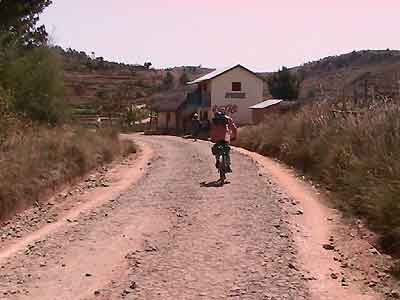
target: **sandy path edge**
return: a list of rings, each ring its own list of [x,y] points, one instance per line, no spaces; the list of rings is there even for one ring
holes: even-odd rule
[[[294,238],[298,248],[299,254],[298,260],[302,268],[310,274],[312,279],[308,281],[312,299],[318,300],[323,299],[347,299],[352,300],[361,299],[366,300],[381,299],[381,296],[368,290],[368,295],[362,292],[363,286],[357,284],[353,284],[349,286],[343,286],[340,280],[332,280],[331,275],[343,272],[339,262],[333,259],[337,253],[334,251],[329,251],[323,248],[323,244],[329,244],[329,240],[338,233],[339,226],[344,226],[340,221],[340,217],[337,211],[328,207],[327,202],[311,185],[297,178],[292,170],[272,159],[244,149],[234,147],[235,150],[253,159],[273,182],[282,188],[301,208],[299,215],[294,215],[290,216],[292,229],[294,233]],[[341,245],[343,248],[347,245]]]
[[[125,167],[118,164],[114,167],[117,179],[113,183],[112,187],[105,192],[103,189],[97,188],[86,194],[75,199],[78,203],[82,201],[82,204],[76,206],[62,214],[60,214],[55,222],[43,226],[38,230],[32,232],[0,249],[0,264],[6,259],[15,255],[20,251],[24,249],[29,245],[63,228],[71,225],[69,221],[77,218],[80,214],[102,205],[111,199],[115,199],[138,180],[140,179],[145,172],[145,166],[151,159],[153,155],[153,150],[147,145],[142,143],[138,143],[139,149],[139,154],[135,161],[135,168]]]

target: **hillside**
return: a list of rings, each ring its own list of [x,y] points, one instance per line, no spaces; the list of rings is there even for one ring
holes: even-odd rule
[[[100,116],[120,118],[122,113],[126,112],[128,107],[136,105],[146,104],[152,95],[171,89],[179,85],[181,76],[186,73],[188,80],[199,77],[210,70],[198,67],[181,67],[159,70],[146,67],[142,65],[133,65],[111,62],[105,60],[101,57],[91,57],[84,52],[80,52],[71,49],[65,50],[59,47],[56,47],[63,61],[66,92],[65,98],[72,110],[73,116],[78,119],[81,123],[90,125]],[[168,72],[174,77],[172,83],[167,84],[166,79]]]
[[[341,55],[327,57],[317,61],[307,63],[301,66],[292,68],[291,71],[303,79],[300,92],[300,100],[326,100],[331,101],[344,98],[357,98],[358,100],[379,95],[387,96],[396,99],[400,99],[400,51],[392,50],[365,50],[363,51],[355,51]],[[264,73],[263,75],[266,79],[272,73]]]
[[[156,94],[161,93],[179,86],[181,76],[186,73],[188,81],[197,78],[212,70],[194,66],[179,67],[161,70],[149,68],[142,65],[131,65],[106,61],[101,57],[90,56],[84,52],[80,52],[70,49],[66,50],[56,47],[64,62],[66,93],[66,99],[72,110],[74,116],[85,124],[92,124],[100,116],[120,118],[127,107],[149,103],[149,99]],[[380,95],[391,97],[395,99],[400,98],[400,51],[390,50],[366,50],[328,57],[296,67],[290,70],[303,79],[300,92],[300,100],[304,101],[325,100],[332,101],[337,99],[350,98],[364,99]],[[166,84],[167,73],[172,75],[173,83]],[[269,97],[268,85],[265,85],[265,96]],[[273,73],[260,73],[265,79]]]

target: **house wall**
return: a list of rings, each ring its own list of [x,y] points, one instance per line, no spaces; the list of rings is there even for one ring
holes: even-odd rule
[[[211,93],[211,110],[214,111],[218,108],[225,108],[226,112],[232,117],[237,124],[242,125],[252,123],[252,113],[249,107],[263,101],[263,81],[247,71],[241,68],[236,68],[212,80],[210,85]],[[241,82],[242,86],[242,92],[232,92],[232,82]],[[245,93],[245,98],[226,98],[226,93]]]
[[[176,120],[177,120],[175,112],[159,112],[158,114],[157,129],[165,130],[168,129],[177,129],[177,125]],[[169,115],[169,121],[168,118],[168,113]]]

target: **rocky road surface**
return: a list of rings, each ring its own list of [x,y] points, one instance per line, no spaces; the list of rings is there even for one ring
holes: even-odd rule
[[[54,201],[43,203],[8,222],[0,229],[0,299],[60,300],[97,299],[294,299],[381,299],[372,288],[363,289],[346,281],[344,272],[333,272],[328,263],[317,267],[324,276],[319,276],[311,264],[309,269],[301,244],[308,241],[297,237],[305,232],[300,227],[309,218],[299,202],[287,195],[254,160],[238,151],[233,152],[233,174],[229,176],[230,184],[220,187],[213,183],[217,178],[209,143],[170,137],[155,137],[133,136],[143,147],[143,152],[137,160],[127,160],[118,167],[87,178],[85,182],[65,193],[60,193]],[[321,251],[333,251],[336,247],[332,245],[317,245]]]

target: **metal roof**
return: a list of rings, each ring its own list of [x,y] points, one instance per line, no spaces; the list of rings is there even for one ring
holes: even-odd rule
[[[284,100],[278,99],[270,99],[268,100],[267,100],[257,104],[250,107],[248,108],[251,109],[261,109],[266,108],[270,106],[275,105],[283,101]]]
[[[219,76],[225,73],[238,67],[240,67],[251,73],[256,76],[263,80],[263,79],[258,76],[257,74],[243,66],[239,64],[226,68],[218,70],[216,70],[201,77],[193,81],[187,83],[188,85],[195,84],[205,81],[210,80]]]

